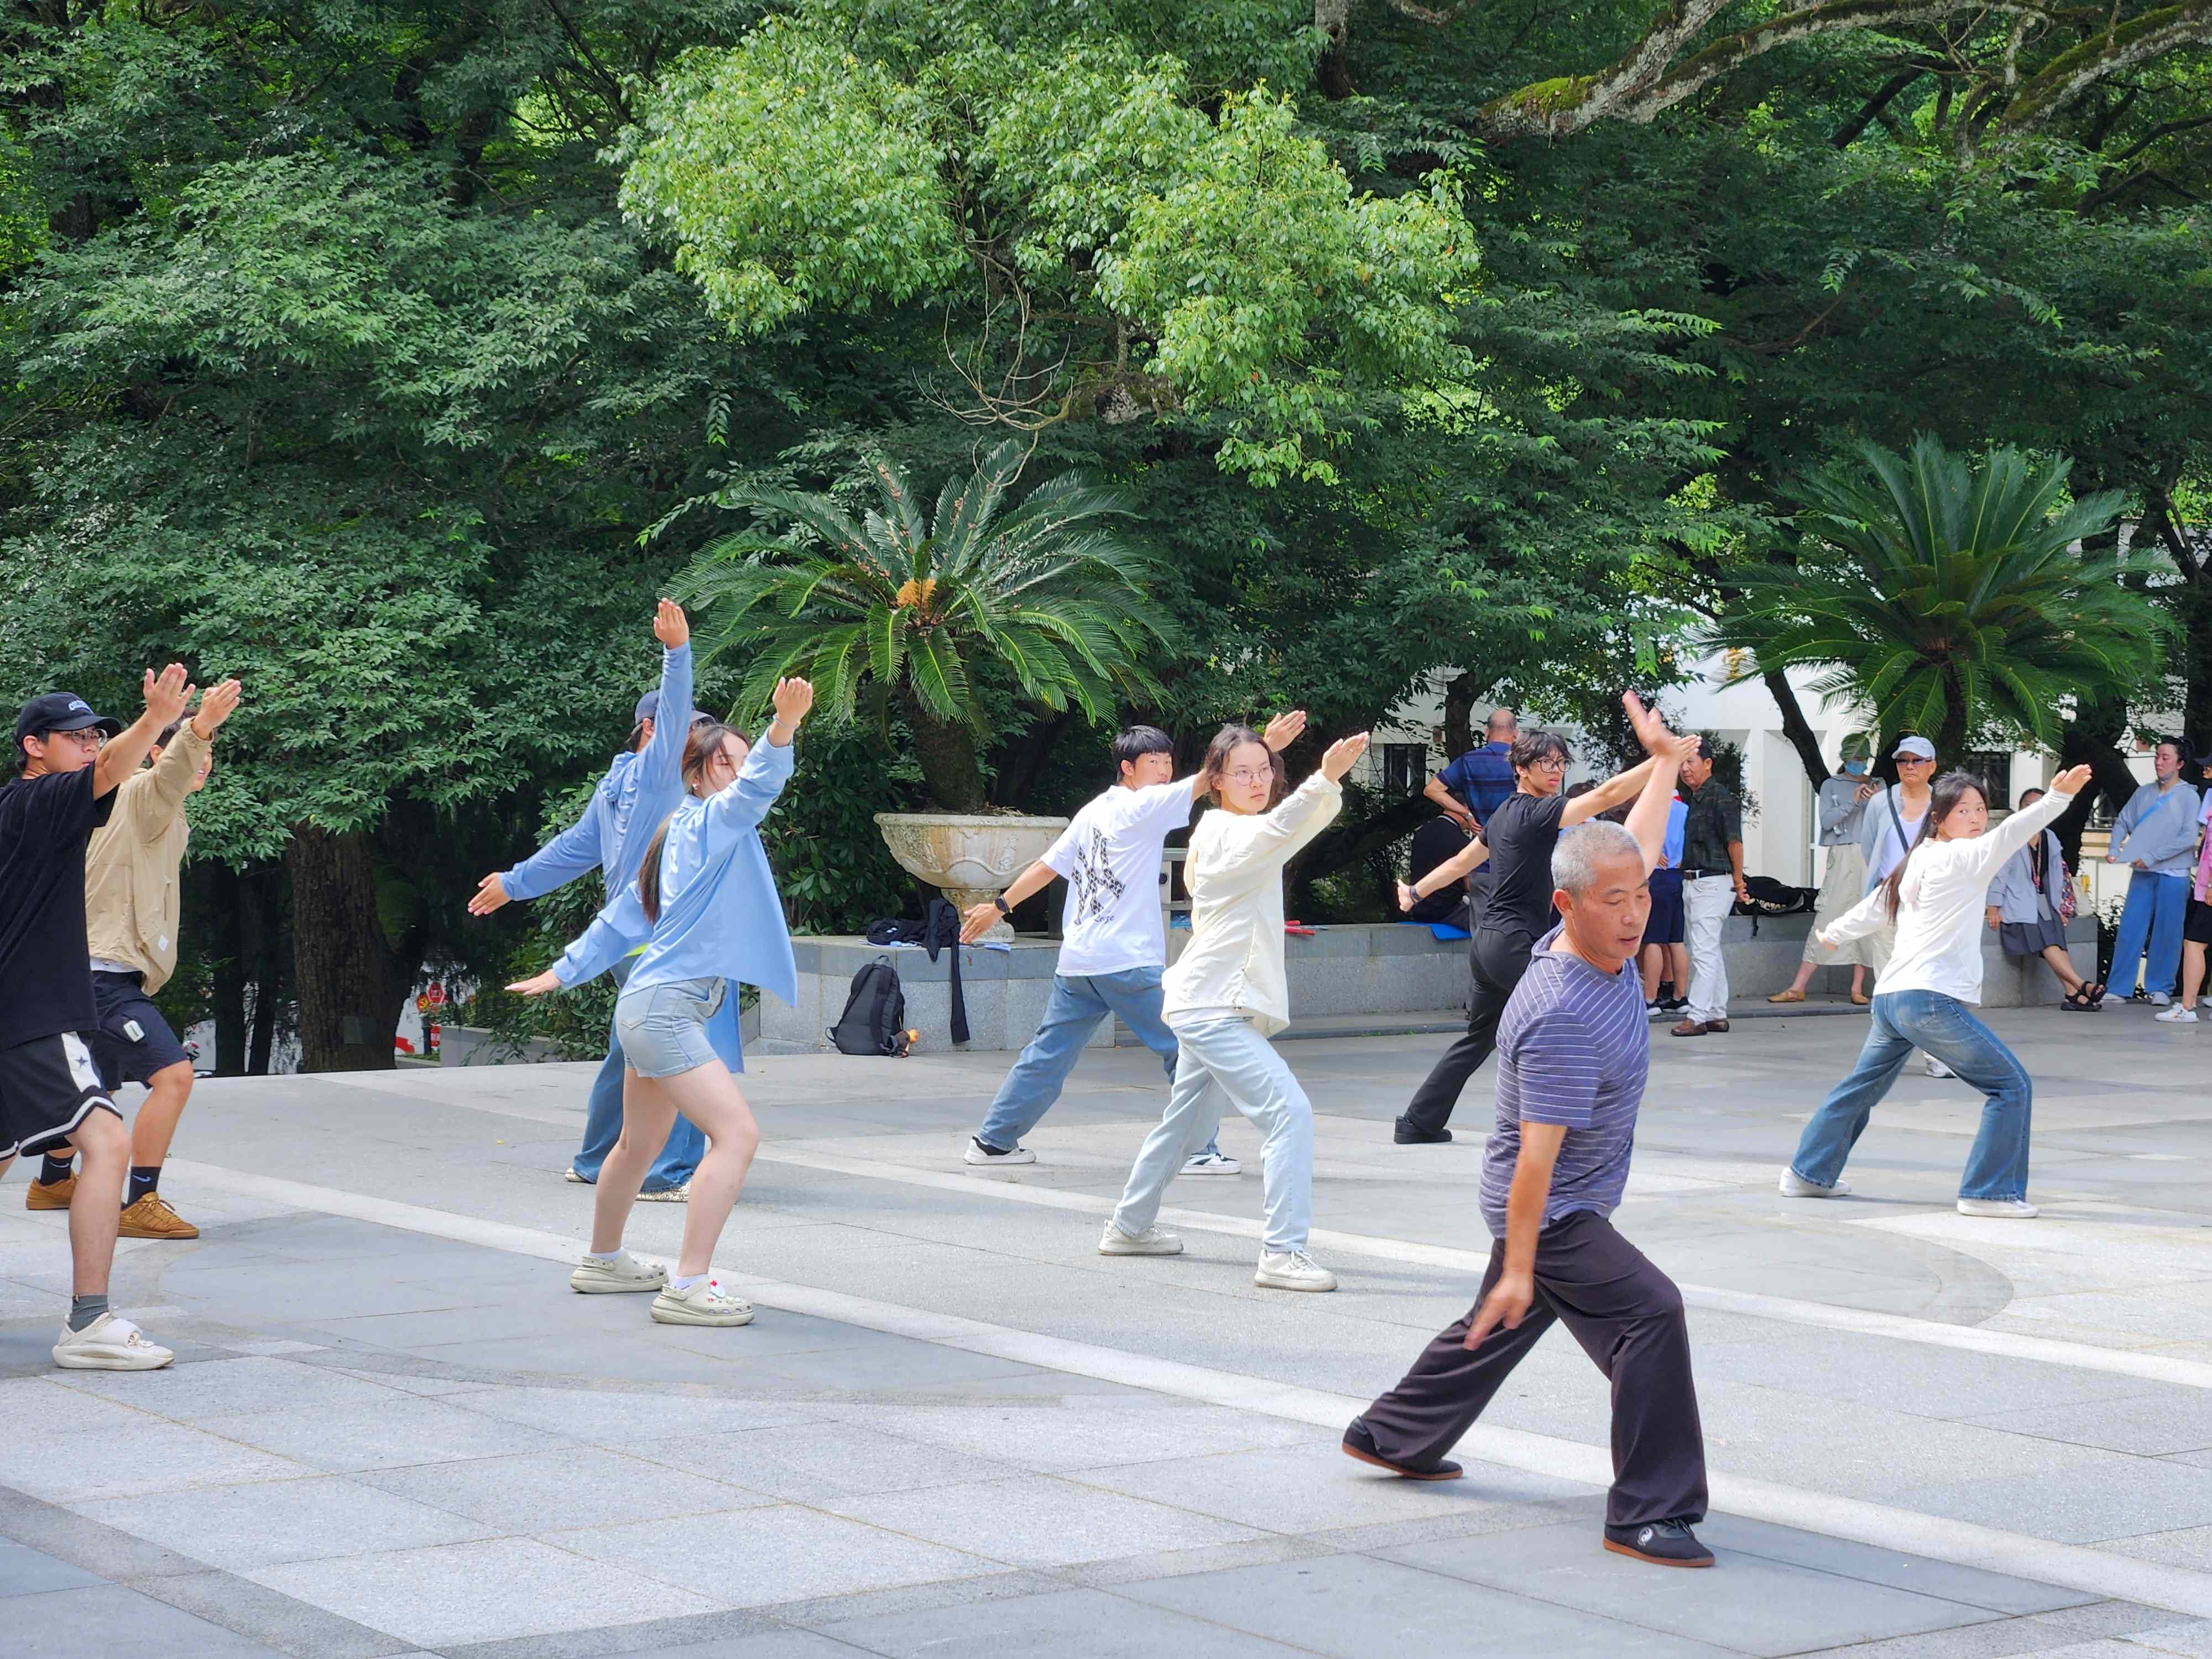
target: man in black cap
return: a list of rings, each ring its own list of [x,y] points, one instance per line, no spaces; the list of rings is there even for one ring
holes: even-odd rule
[[[26,703],[15,723],[16,775],[0,786],[0,1174],[17,1153],[42,1154],[67,1142],[82,1157],[69,1225],[73,1265],[73,1308],[52,1355],[64,1369],[138,1370],[166,1366],[174,1356],[108,1308],[108,1284],[131,1146],[120,1115],[107,1096],[87,1038],[99,1029],[87,939],[85,862],[91,834],[108,820],[118,787],[137,770],[163,728],[183,715],[192,691],[181,665],[143,675],[144,714],[127,729],[68,693],[50,693]]]

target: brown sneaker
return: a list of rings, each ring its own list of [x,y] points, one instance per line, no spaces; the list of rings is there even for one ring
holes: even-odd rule
[[[126,1238],[185,1240],[199,1237],[199,1230],[177,1215],[157,1192],[149,1192],[122,1210],[118,1225],[118,1237]]]
[[[70,1209],[77,1176],[73,1173],[58,1182],[47,1183],[34,1180],[28,1184],[25,1208],[31,1211],[65,1211]]]

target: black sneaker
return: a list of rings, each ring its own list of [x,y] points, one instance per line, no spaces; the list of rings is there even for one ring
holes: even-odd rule
[[[1650,1564],[1683,1568],[1707,1568],[1714,1565],[1715,1556],[1697,1539],[1687,1520],[1672,1519],[1630,1526],[1605,1526],[1602,1547]]]
[[[1376,1449],[1371,1434],[1362,1419],[1355,1419],[1346,1431],[1341,1447],[1346,1455],[1410,1480],[1426,1481],[1438,1481],[1460,1478],[1463,1472],[1461,1464],[1443,1459],[1419,1467],[1399,1463],[1383,1457]]]
[[[1425,1131],[1409,1126],[1404,1119],[1396,1121],[1394,1132],[1394,1142],[1400,1145],[1428,1144],[1448,1144],[1454,1137],[1449,1129]]]
[[[1665,1012],[1671,1013],[1681,1011],[1687,1007],[1688,1002],[1686,996],[1674,996],[1660,1000],[1659,1006]]]

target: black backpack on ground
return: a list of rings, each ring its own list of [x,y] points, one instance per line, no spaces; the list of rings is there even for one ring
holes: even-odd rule
[[[1789,885],[1767,876],[1754,875],[1745,878],[1745,886],[1751,897],[1748,904],[1740,902],[1733,907],[1734,913],[1763,918],[1813,912],[1819,896],[1816,889]]]
[[[907,1054],[911,1037],[903,1026],[905,1003],[899,977],[888,956],[864,965],[853,977],[846,1005],[838,1022],[825,1032],[836,1050],[846,1054],[902,1057]]]

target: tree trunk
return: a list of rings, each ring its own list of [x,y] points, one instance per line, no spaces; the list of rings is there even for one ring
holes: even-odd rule
[[[1784,672],[1773,670],[1762,677],[1781,714],[1784,734],[1791,744],[1816,793],[1830,774],[1816,738]]]
[[[217,860],[208,869],[204,890],[210,896],[215,938],[212,994],[215,1039],[214,1069],[217,1076],[234,1076],[245,1073],[246,1055],[246,959],[242,882],[237,871]]]
[[[972,733],[966,726],[934,720],[915,706],[909,710],[916,756],[924,778],[929,805],[934,810],[962,813],[981,812],[989,803]]]
[[[292,887],[295,981],[297,988],[303,1072],[392,1069],[401,994],[395,983],[390,952],[380,921],[370,838],[360,830],[334,835],[310,823],[296,826],[287,858]]]
[[[269,1073],[280,1011],[288,988],[284,970],[283,871],[277,866],[264,866],[242,884],[246,905],[249,969],[255,991],[246,1063],[247,1074],[264,1077]]]
[[[1472,724],[1473,708],[1478,691],[1482,688],[1473,671],[1462,671],[1445,684],[1443,716],[1444,751],[1449,761],[1477,747]]]

